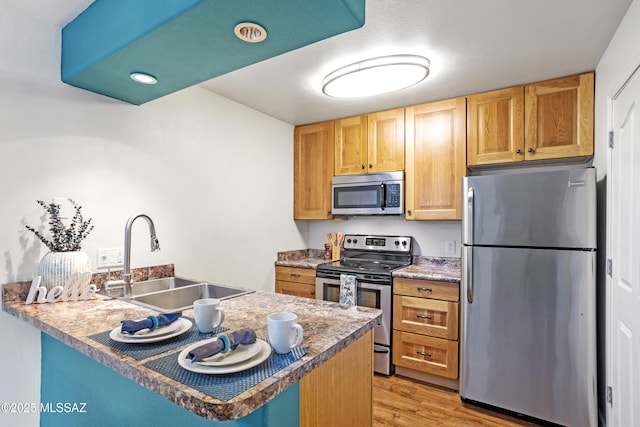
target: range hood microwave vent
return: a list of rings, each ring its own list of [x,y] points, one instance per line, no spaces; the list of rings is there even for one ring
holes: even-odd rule
[[[337,0],[315,1],[285,0],[264,1],[246,0],[97,0],[62,29],[62,49],[61,68],[62,80],[67,84],[138,105],[197,84],[215,77],[362,26],[365,18],[365,0]],[[237,38],[233,30],[238,24],[247,21],[254,22],[267,30],[269,36],[260,43],[247,43]],[[146,73],[158,79],[156,84],[138,84],[128,76],[135,72]]]

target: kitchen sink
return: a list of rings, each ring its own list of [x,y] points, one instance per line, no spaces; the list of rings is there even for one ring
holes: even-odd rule
[[[195,280],[178,277],[165,277],[167,278],[153,279],[132,283],[132,292],[133,296],[145,294],[164,290],[171,289],[202,283],[202,281]]]
[[[204,281],[200,280],[189,279],[181,277],[164,277],[166,278],[151,279],[142,281],[134,282],[131,285],[133,296],[141,295],[159,291],[161,291],[197,284],[204,283]],[[115,286],[105,285],[101,290],[102,293],[108,296],[117,297],[122,297],[124,294],[124,284],[119,284]]]
[[[136,294],[127,301],[158,311],[163,312],[178,311],[187,309],[192,307],[195,300],[203,298],[215,298],[223,300],[254,292],[250,290],[209,283],[197,283],[144,294]]]

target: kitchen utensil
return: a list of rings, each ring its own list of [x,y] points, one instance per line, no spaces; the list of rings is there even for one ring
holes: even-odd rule
[[[341,257],[341,245],[344,238],[344,234],[342,232],[338,232],[336,236],[336,240],[332,242],[332,260],[339,260]]]
[[[326,234],[327,237],[332,246],[335,246],[335,242],[333,233],[330,232]]]
[[[297,317],[294,313],[281,312],[283,313],[273,313],[268,316],[268,328],[269,340],[276,353],[283,354],[289,353],[291,349],[297,347],[302,343],[303,335],[303,330],[302,326],[296,323]]]
[[[196,326],[201,333],[209,333],[213,331],[213,329],[221,325],[224,320],[224,312],[220,306],[220,300],[215,298],[205,298],[194,301],[193,307],[195,316]]]

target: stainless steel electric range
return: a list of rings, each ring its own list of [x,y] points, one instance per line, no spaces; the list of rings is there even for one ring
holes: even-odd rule
[[[411,264],[413,259],[412,254],[413,238],[406,236],[359,235],[345,235],[343,257],[339,260],[321,264],[316,269],[316,298],[331,301],[338,302],[340,294],[341,275],[351,275],[355,276],[357,288],[357,305],[376,308],[383,310],[382,323],[374,329],[374,371],[388,376],[394,372],[391,354],[392,326],[392,272],[397,269]]]

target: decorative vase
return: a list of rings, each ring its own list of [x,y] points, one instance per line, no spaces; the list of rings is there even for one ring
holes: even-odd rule
[[[84,251],[70,251],[68,252],[49,252],[43,256],[39,264],[38,271],[38,275],[42,277],[41,287],[42,286],[49,290],[57,286],[64,286],[71,275],[77,272],[87,272],[91,271],[90,266],[89,257]]]

